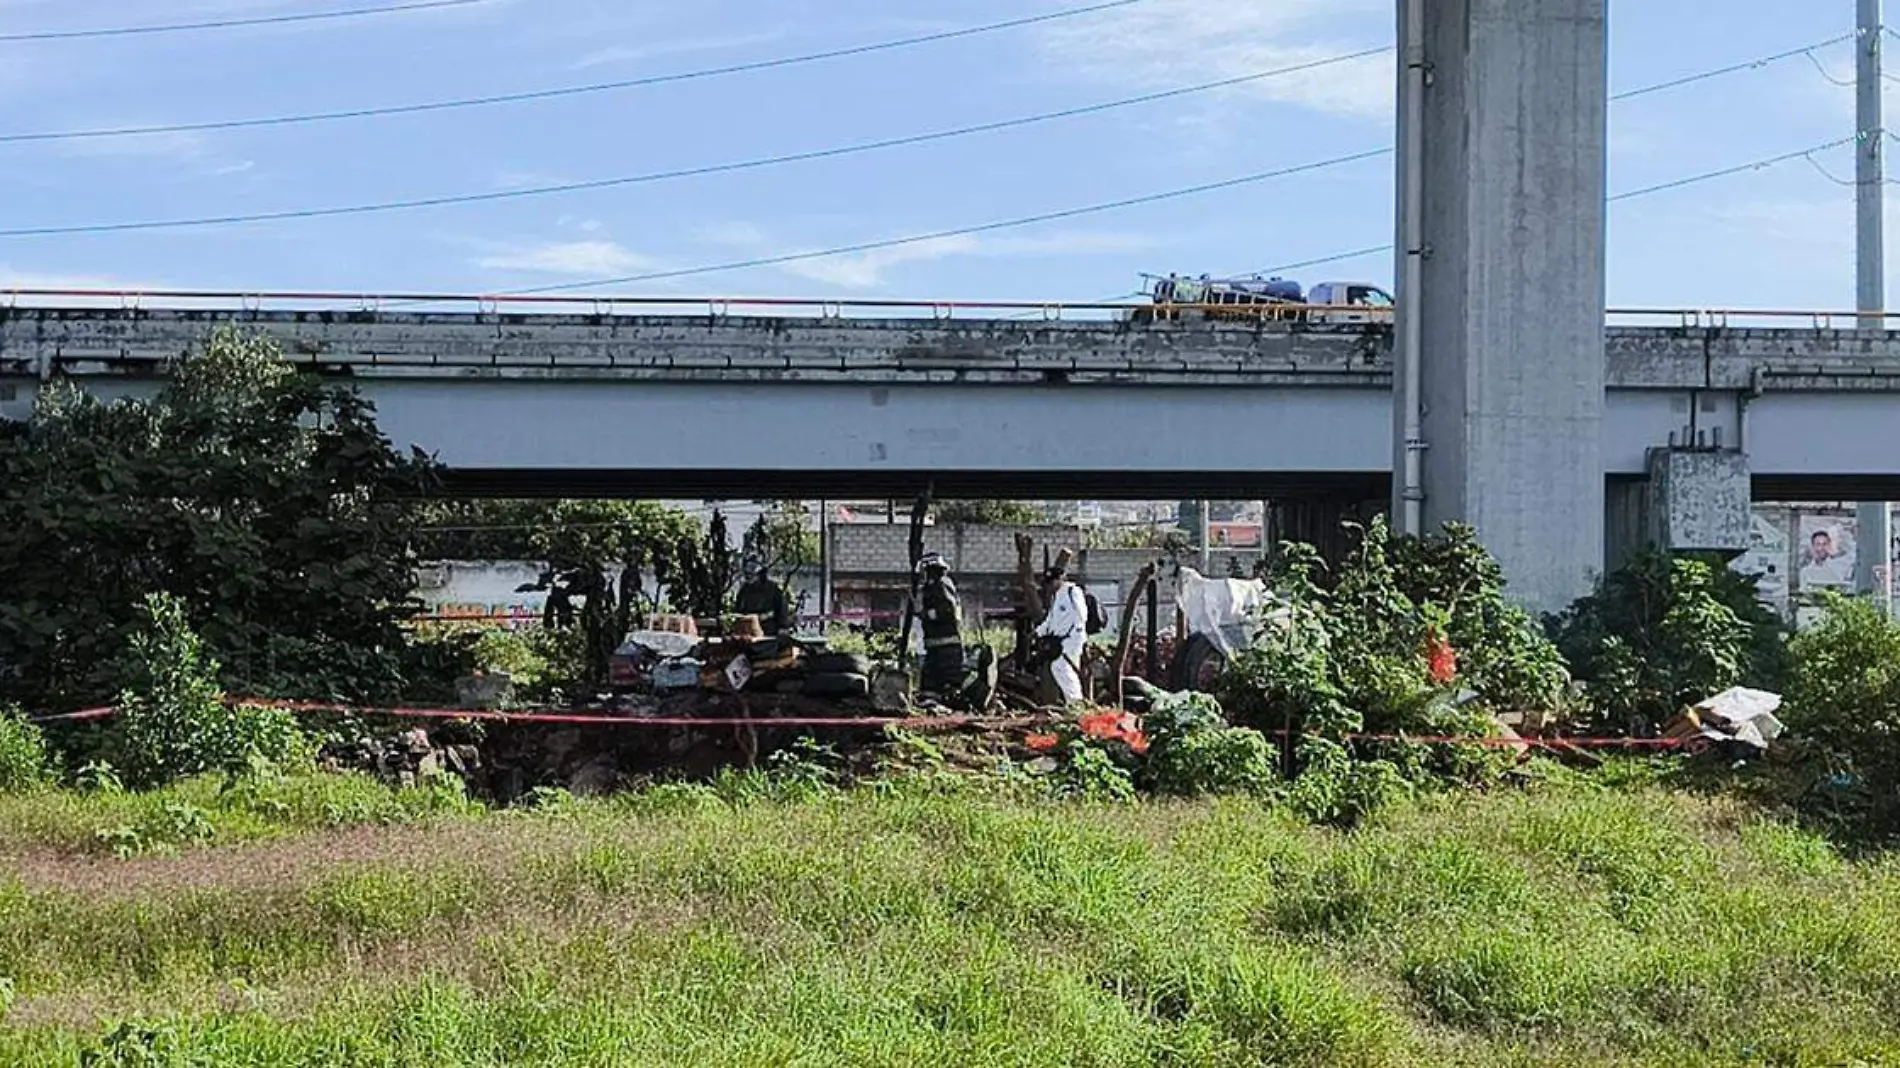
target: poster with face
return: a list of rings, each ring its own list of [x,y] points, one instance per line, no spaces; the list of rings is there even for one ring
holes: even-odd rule
[[[1732,569],[1739,573],[1757,576],[1757,598],[1784,613],[1790,590],[1788,571],[1789,559],[1788,514],[1778,510],[1769,513],[1757,512],[1751,517],[1750,547],[1731,563]]]
[[[1819,515],[1803,515],[1799,522],[1799,582],[1804,590],[1851,587],[1854,583],[1856,562],[1855,525],[1852,519]]]

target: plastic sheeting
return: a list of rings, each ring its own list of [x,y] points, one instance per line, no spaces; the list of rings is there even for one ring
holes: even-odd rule
[[[1263,581],[1256,579],[1209,579],[1190,567],[1179,568],[1177,602],[1185,617],[1189,634],[1205,634],[1225,657],[1232,658],[1252,636],[1255,627],[1262,621],[1284,626],[1290,618],[1290,613],[1274,596]]]
[[[1779,709],[1783,700],[1779,694],[1736,686],[1706,699],[1694,707],[1705,724],[1711,721],[1727,726],[1727,733],[1709,726],[1701,732],[1703,736],[1719,740],[1736,740],[1763,750],[1784,731],[1784,725],[1773,713]]]

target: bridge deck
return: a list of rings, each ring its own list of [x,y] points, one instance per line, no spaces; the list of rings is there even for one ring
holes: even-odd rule
[[[39,379],[69,375],[104,393],[149,389],[166,362],[198,347],[217,326],[240,323],[279,338],[291,360],[361,383],[394,441],[428,448],[476,482],[497,487],[609,485],[628,492],[773,485],[789,493],[914,483],[934,472],[966,492],[1059,492],[1108,497],[1297,487],[1380,491],[1391,459],[1389,330],[1383,326],[973,318],[886,318],[584,313],[14,307],[0,311],[0,414],[20,415]],[[1607,475],[1638,474],[1647,448],[1698,434],[1745,447],[1764,482],[1817,486],[1830,481],[1900,479],[1900,331],[1697,323],[1610,327],[1605,340],[1609,391],[1602,436]]]

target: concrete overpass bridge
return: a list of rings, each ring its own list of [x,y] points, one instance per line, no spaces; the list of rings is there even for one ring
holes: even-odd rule
[[[358,387],[375,402],[390,439],[435,453],[469,492],[735,497],[911,494],[929,480],[942,495],[1137,498],[1178,496],[1373,499],[1389,493],[1395,451],[1390,326],[1206,321],[1127,322],[1123,306],[639,299],[457,298],[419,293],[367,300],[330,294],[118,294],[18,292],[0,312],[0,415],[23,416],[41,383],[64,377],[105,396],[149,391],[166,366],[227,324],[273,335],[293,362]],[[1633,310],[1613,312],[1603,337],[1604,411],[1593,442],[1572,441],[1564,424],[1523,428],[1549,464],[1596,463],[1610,488],[1610,510],[1650,476],[1651,449],[1675,444],[1742,456],[1756,499],[1900,499],[1900,331],[1862,329],[1855,314]]]

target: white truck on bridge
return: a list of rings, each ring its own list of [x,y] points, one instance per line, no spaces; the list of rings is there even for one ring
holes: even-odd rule
[[[1246,320],[1261,319],[1328,324],[1383,323],[1391,322],[1394,300],[1383,288],[1364,282],[1321,282],[1304,291],[1297,281],[1274,276],[1216,279],[1203,275],[1197,278],[1174,275],[1145,277],[1152,281],[1151,306],[1135,310],[1130,317],[1138,322],[1203,318]]]

